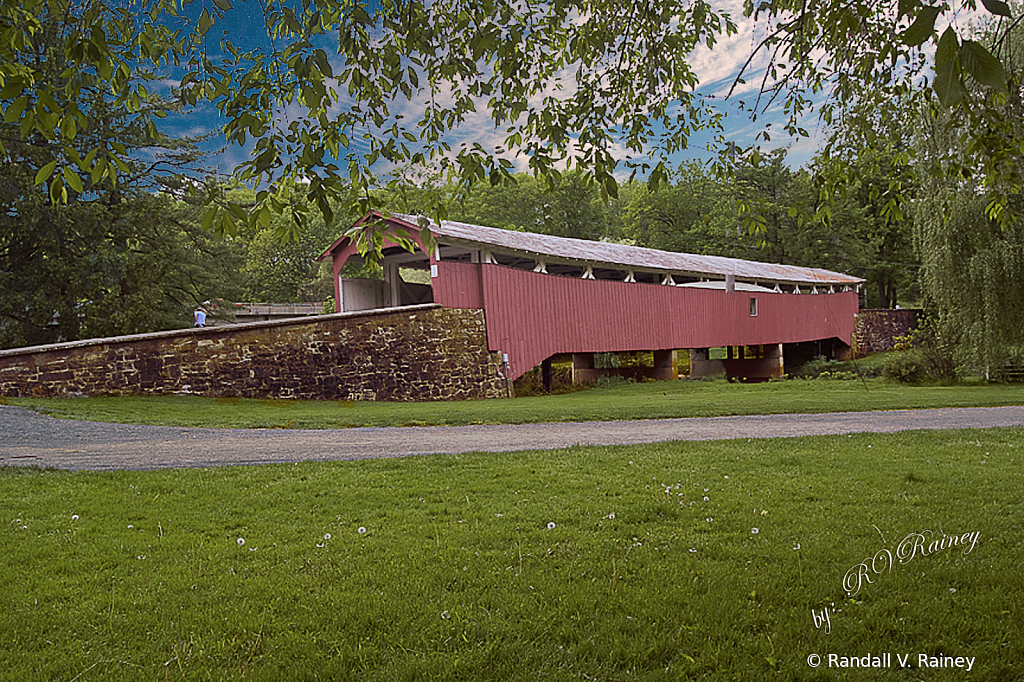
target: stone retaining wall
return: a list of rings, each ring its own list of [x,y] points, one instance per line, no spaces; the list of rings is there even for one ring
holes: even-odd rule
[[[917,327],[922,310],[915,309],[866,309],[860,311],[856,317],[853,338],[853,346],[858,356],[862,357],[878,352],[892,350],[894,346],[894,338],[904,336]]]
[[[70,395],[163,394],[193,394],[209,396],[300,399],[381,400],[397,401],[482,398],[506,395],[498,354],[488,351],[483,311],[442,309],[436,304],[200,329],[191,329],[0,351],[0,395],[49,397]]]

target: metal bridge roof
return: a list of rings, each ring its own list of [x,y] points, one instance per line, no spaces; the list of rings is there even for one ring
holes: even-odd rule
[[[514,231],[444,220],[440,224],[430,221],[429,228],[439,242],[479,249],[510,253],[553,262],[606,266],[717,278],[733,275],[737,279],[760,282],[820,285],[854,285],[865,281],[860,278],[823,269],[769,263],[733,258],[672,252],[621,244],[560,237],[535,233]],[[406,228],[418,229],[420,217],[401,214],[379,216],[403,224]]]

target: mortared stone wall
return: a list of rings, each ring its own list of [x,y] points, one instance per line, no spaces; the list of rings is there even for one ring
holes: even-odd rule
[[[498,353],[488,350],[483,310],[447,310],[433,304],[416,306],[100,339],[0,351],[0,396],[49,397],[76,395],[161,394],[192,394],[216,397],[395,401],[469,399],[505,396],[506,388]]]
[[[856,315],[853,337],[853,346],[859,358],[878,352],[893,350],[896,338],[907,335],[913,330],[917,328],[922,311],[918,309],[863,309]]]

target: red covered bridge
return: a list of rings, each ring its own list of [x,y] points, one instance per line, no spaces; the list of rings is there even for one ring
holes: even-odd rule
[[[383,251],[384,280],[342,278],[342,266],[363,261],[353,240],[342,237],[320,257],[333,259],[337,312],[342,312],[434,302],[446,308],[483,309],[489,349],[505,356],[509,377],[513,379],[556,356],[572,355],[575,381],[595,378],[594,354],[654,350],[654,366],[647,375],[663,378],[676,377],[676,352],[691,349],[691,377],[725,370],[733,378],[764,378],[783,374],[783,350],[803,348],[807,355],[832,354],[848,349],[858,308],[859,278],[825,270],[655,250],[627,245],[572,239],[450,222],[428,225],[436,244],[431,254],[424,251],[416,216],[370,213],[355,225],[382,225],[387,231],[408,235],[420,248],[414,253],[390,242]],[[724,348],[724,359],[709,359],[711,348]]]

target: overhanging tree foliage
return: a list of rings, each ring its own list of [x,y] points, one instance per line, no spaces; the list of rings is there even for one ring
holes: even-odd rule
[[[577,167],[612,195],[618,190],[614,174],[623,168],[642,171],[654,186],[667,179],[666,157],[684,147],[696,126],[716,126],[718,114],[695,91],[697,79],[686,59],[697,45],[713,46],[721,34],[736,30],[733,21],[705,0],[673,0],[653,4],[619,0],[389,0],[372,4],[359,0],[295,0],[266,3],[264,38],[246,50],[217,35],[237,11],[230,0],[216,0],[184,17],[173,0],[128,0],[121,6],[63,0],[4,0],[0,5],[0,103],[17,139],[60,149],[56,164],[41,167],[36,180],[47,183],[55,201],[88,179],[117,181],[132,150],[121,143],[97,139],[80,149],[75,141],[89,129],[82,103],[96,92],[134,117],[147,138],[159,135],[147,103],[155,84],[168,77],[179,80],[178,96],[187,104],[212,103],[228,121],[224,129],[230,142],[253,145],[252,156],[235,170],[238,177],[258,184],[287,177],[308,179],[308,197],[328,219],[350,184],[361,191],[351,209],[364,210],[371,202],[376,163],[426,163],[454,168],[464,183],[506,178],[511,167],[506,153],[525,154],[534,173],[550,176],[566,165]],[[791,133],[801,134],[816,95],[833,92],[818,111],[828,123],[873,95],[913,87],[924,44],[937,44],[933,84],[942,104],[989,122],[994,102],[1007,91],[1000,55],[940,24],[959,8],[976,9],[976,1],[932,6],[919,0],[847,1],[748,0],[743,13],[756,17],[767,34],[757,50],[770,58],[755,112],[772,99],[783,103]],[[290,211],[301,224],[303,211],[284,204],[261,185],[256,203],[247,210],[228,202],[215,203],[203,221],[225,230],[242,218],[268,226],[274,213]],[[44,63],[36,58],[47,17],[62,23],[64,83],[56,87],[44,77]],[[501,144],[452,147],[447,133],[486,108],[485,120],[502,134]],[[1002,156],[1019,148],[1020,139],[978,132],[977,171],[1000,177]],[[1002,0],[982,0],[984,8],[1000,17],[1011,13]],[[998,217],[1006,203],[995,193],[989,212]],[[726,144],[723,159],[737,153]]]
[[[13,346],[177,327],[188,324],[192,307],[210,297],[230,294],[230,249],[199,229],[199,202],[188,203],[157,192],[170,189],[185,198],[178,176],[197,172],[201,156],[190,139],[171,139],[157,130],[153,120],[176,109],[176,104],[138,85],[149,77],[144,71],[132,71],[138,64],[113,66],[96,61],[106,34],[99,27],[119,26],[124,31],[109,38],[123,43],[137,19],[123,12],[115,24],[103,24],[101,7],[65,7],[66,14],[55,14],[60,6],[29,2],[25,7],[3,6],[0,28],[8,58],[0,64],[0,97],[6,98],[0,136],[3,160],[0,171],[0,284],[5,294],[0,306],[0,345]],[[82,58],[94,59],[92,70],[79,71]],[[122,90],[134,88],[134,96],[126,96]]]

